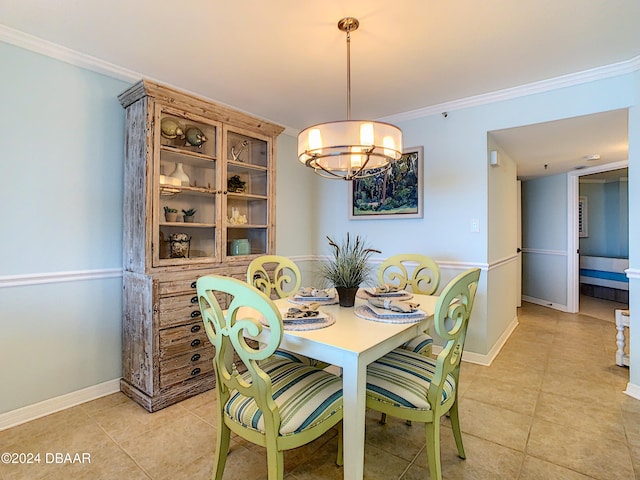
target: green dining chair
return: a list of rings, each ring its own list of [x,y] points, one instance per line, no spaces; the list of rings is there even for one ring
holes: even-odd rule
[[[286,298],[291,296],[299,290],[301,285],[301,274],[297,265],[290,259],[286,257],[277,255],[263,255],[252,260],[247,269],[247,282],[260,290],[271,298]]]
[[[247,282],[255,287],[264,293],[269,297],[278,299],[287,298],[293,295],[300,289],[301,283],[301,274],[297,265],[290,259],[286,257],[277,255],[263,255],[252,260],[248,266],[247,271]],[[319,368],[326,368],[329,364],[295,353],[281,349],[277,349],[274,355],[318,367]]]
[[[284,473],[284,451],[310,443],[332,428],[338,425],[338,465],[342,465],[342,378],[314,367],[272,356],[282,340],[283,326],[280,311],[265,294],[244,282],[228,277],[209,275],[197,279],[197,295],[206,333],[215,350],[213,363],[215,368],[217,401],[217,431],[216,450],[212,479],[222,479],[229,448],[231,431],[248,441],[266,448],[269,480],[282,480]],[[268,342],[254,348],[245,341],[245,334],[258,335],[264,329],[263,323],[267,324],[271,332]],[[216,297],[217,293],[231,298],[228,309],[224,312]],[[247,371],[241,374],[234,358],[234,351]]]
[[[445,287],[437,302],[434,315],[435,331],[445,343],[442,350],[435,359],[399,347],[369,365],[367,369],[367,385],[366,404],[368,408],[408,421],[425,423],[426,449],[431,480],[441,480],[440,439],[441,416],[449,415],[459,457],[465,458],[458,411],[458,389],[461,361],[470,317],[480,276],[480,269],[474,268],[458,275]]]
[[[396,286],[401,289],[408,289],[415,294],[432,295],[438,290],[440,280],[440,270],[435,261],[427,256],[419,254],[397,254],[386,259],[380,266],[377,272],[378,281],[380,285],[389,284]],[[429,356],[432,352],[433,339],[428,333],[424,332],[402,345],[402,348]]]

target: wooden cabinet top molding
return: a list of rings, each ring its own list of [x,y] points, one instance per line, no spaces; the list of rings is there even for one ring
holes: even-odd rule
[[[213,102],[204,98],[145,79],[143,79],[132,86],[117,97],[124,109],[143,97],[151,97],[164,104],[187,110],[200,116],[232,125],[269,136],[276,136],[284,131],[284,127],[231,108]]]

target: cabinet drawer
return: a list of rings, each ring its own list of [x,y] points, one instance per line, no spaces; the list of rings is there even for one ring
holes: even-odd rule
[[[168,281],[159,282],[158,288],[158,292],[160,296],[172,295],[183,293],[192,293],[192,295],[196,295],[196,281],[198,277],[194,275],[194,277],[188,279]]]
[[[204,348],[165,360],[160,362],[160,389],[177,383],[194,378],[198,378],[213,371],[213,365],[214,349],[210,344]]]
[[[201,319],[201,313],[199,307],[197,295],[195,293],[187,295],[161,297],[159,300],[159,306],[158,310],[159,316],[159,328],[165,328],[170,327],[189,322],[193,322]]]
[[[211,345],[206,335],[203,322],[195,322],[186,325],[160,330],[160,360],[162,361],[178,355],[189,353],[193,353],[205,346]]]

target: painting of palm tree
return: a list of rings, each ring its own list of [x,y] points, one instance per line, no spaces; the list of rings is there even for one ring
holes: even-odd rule
[[[422,146],[405,150],[400,160],[393,163],[389,169],[382,173],[368,177],[354,180],[351,186],[350,218],[417,218],[422,217]]]

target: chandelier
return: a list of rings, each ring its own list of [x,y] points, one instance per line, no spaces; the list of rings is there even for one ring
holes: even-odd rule
[[[392,162],[400,159],[402,154],[402,131],[397,127],[387,123],[368,120],[351,120],[350,55],[350,33],[359,27],[359,21],[351,17],[345,17],[338,22],[338,28],[346,33],[347,57],[347,119],[314,125],[302,130],[298,136],[298,160],[323,177],[350,180],[372,176],[384,172],[390,168]]]

